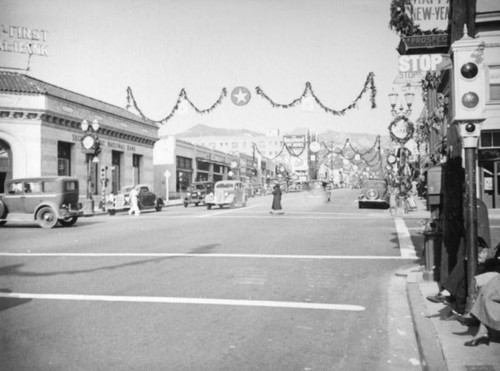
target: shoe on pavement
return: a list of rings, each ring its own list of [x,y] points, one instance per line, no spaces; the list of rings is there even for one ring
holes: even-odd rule
[[[428,298],[426,299],[434,303],[442,303],[448,305],[451,303],[450,297],[448,296],[443,295],[440,293],[436,294],[438,295],[429,296],[425,297]]]

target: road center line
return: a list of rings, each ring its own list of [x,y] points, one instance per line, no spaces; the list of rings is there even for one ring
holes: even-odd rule
[[[235,306],[262,307],[280,308],[303,309],[337,310],[342,311],[364,311],[365,307],[355,305],[317,303],[295,302],[271,301],[247,300],[216,299],[200,298],[164,297],[128,296],[85,295],[53,294],[14,293],[0,293],[0,298],[29,299],[54,300],[91,301],[114,302],[160,303],[171,304],[191,304],[212,305]]]
[[[205,254],[195,253],[29,253],[19,253],[1,252],[0,256],[9,256],[14,257],[18,256],[29,257],[185,257],[208,258],[243,258],[266,259],[302,259],[325,260],[395,260],[414,259],[414,257],[394,256],[355,256],[333,255],[288,255],[266,254],[223,254],[209,253]]]

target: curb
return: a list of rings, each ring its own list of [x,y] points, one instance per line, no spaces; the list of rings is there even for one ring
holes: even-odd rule
[[[429,318],[426,317],[427,313],[427,309],[425,305],[424,299],[419,287],[417,274],[412,273],[408,275],[407,284],[407,294],[417,342],[421,360],[422,370],[427,371],[432,371],[436,370],[443,371],[448,369],[442,350],[442,346],[435,331],[434,327]]]

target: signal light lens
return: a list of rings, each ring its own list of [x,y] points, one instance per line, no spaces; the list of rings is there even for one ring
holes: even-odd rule
[[[462,97],[462,104],[467,108],[471,109],[477,106],[479,102],[479,98],[477,94],[473,92],[466,92]]]
[[[466,132],[471,133],[473,133],[476,129],[476,128],[475,124],[471,123],[468,123],[465,128]]]
[[[478,72],[478,67],[475,63],[469,62],[468,62],[461,67],[460,72],[463,77],[467,79],[471,79],[477,76]]]

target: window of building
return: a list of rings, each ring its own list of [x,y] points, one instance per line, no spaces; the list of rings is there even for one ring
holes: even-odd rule
[[[58,176],[71,176],[71,153],[72,143],[58,141],[58,147],[57,172]]]
[[[176,158],[177,164],[177,168],[181,169],[192,170],[192,160],[193,159],[180,156],[177,156],[177,160]]]
[[[480,147],[484,148],[487,147],[500,147],[500,130],[484,130],[486,131],[481,131],[480,143]]]
[[[200,171],[209,171],[209,163],[205,161],[202,161],[198,160],[197,163],[197,170]]]
[[[133,176],[133,183],[138,185],[141,181],[141,176],[140,178],[141,170],[142,156],[137,154],[133,154],[132,156]]]
[[[500,102],[500,66],[490,66],[489,69],[489,91],[490,99],[489,97],[490,102]]]

